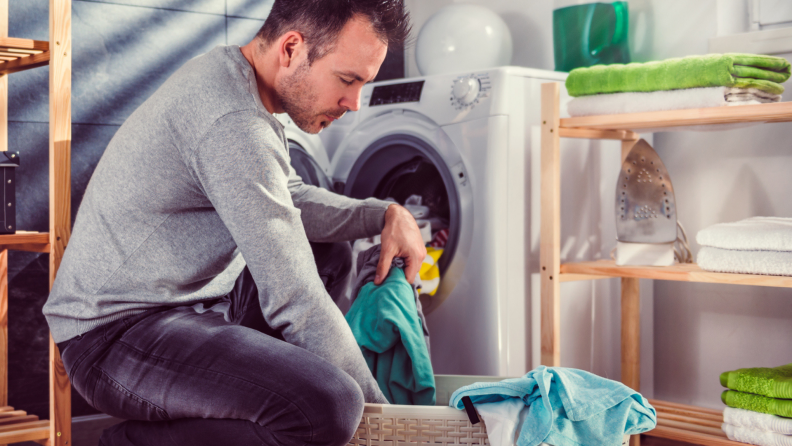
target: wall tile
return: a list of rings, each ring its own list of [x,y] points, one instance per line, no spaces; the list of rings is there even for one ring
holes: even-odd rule
[[[226,21],[227,27],[227,41],[228,45],[237,45],[242,46],[250,42],[264,23],[264,20],[244,19],[243,18],[227,17]]]
[[[225,18],[221,16],[89,2],[74,2],[73,7],[73,71],[72,118],[74,123],[120,124],[175,71],[188,60],[225,43]],[[10,76],[9,114],[11,120],[47,122],[48,113],[48,69],[35,69],[21,77]],[[40,25],[32,24],[28,32],[33,33]]]
[[[233,17],[240,17],[256,19],[266,19],[271,9],[274,0],[227,0],[227,15]]]
[[[20,165],[15,172],[17,181],[16,196],[17,206],[16,213],[17,225],[20,230],[47,232],[49,227],[48,165],[49,123],[9,122],[9,150],[20,152]]]
[[[225,15],[225,0],[85,0],[89,2],[106,3],[115,4],[172,10],[207,13],[218,15]],[[80,2],[80,0],[75,0],[75,2]]]

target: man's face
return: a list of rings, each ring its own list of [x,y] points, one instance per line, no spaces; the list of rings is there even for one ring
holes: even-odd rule
[[[353,18],[345,26],[339,36],[334,49],[328,54],[309,65],[307,58],[307,47],[303,44],[303,50],[296,54],[293,62],[276,81],[275,90],[283,108],[299,128],[308,133],[318,133],[349,110],[358,111],[360,104],[360,96],[363,85],[375,78],[387,52],[387,45],[380,40],[367,20],[363,18]]]

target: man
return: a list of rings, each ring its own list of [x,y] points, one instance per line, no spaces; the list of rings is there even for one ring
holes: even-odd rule
[[[101,445],[346,445],[360,421],[363,402],[386,402],[364,361],[349,328],[324,287],[344,274],[333,262],[314,262],[344,251],[311,242],[340,242],[382,233],[383,253],[375,282],[383,282],[394,255],[407,258],[406,277],[414,278],[426,253],[416,223],[403,207],[374,199],[354,200],[303,184],[291,168],[283,129],[271,115],[285,111],[305,131],[316,133],[349,110],[358,110],[362,85],[374,79],[389,47],[404,40],[410,27],[401,0],[276,0],[269,17],[255,39],[245,47],[219,47],[186,63],[135,112],[117,132],[98,165],[81,204],[70,243],[44,311],[68,373],[77,391],[98,410],[129,420],[106,430]]]

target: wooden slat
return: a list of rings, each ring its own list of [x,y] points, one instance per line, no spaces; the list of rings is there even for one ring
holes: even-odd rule
[[[792,103],[786,102],[768,104],[748,105],[665,111],[567,118],[562,119],[560,124],[562,128],[574,128],[620,130],[642,129],[648,131],[655,129],[701,125],[740,123],[747,122],[785,122],[792,121]]]
[[[548,366],[560,366],[560,282],[559,278],[560,258],[560,136],[558,131],[560,114],[559,106],[560,88],[559,83],[542,84],[541,99],[542,110],[541,143],[541,230],[540,248],[541,282],[541,364]]]
[[[50,45],[48,41],[39,41],[30,39],[7,37],[7,28],[4,36],[0,36],[0,49],[13,49],[37,51],[45,52],[49,50]]]
[[[18,417],[27,415],[27,412],[23,410],[14,410],[12,411],[11,411],[0,413],[0,421],[10,418]]]
[[[32,421],[38,421],[39,417],[35,415],[20,415],[22,416],[17,416],[6,418],[0,419],[0,426],[12,425],[14,424]]]
[[[568,274],[560,274],[560,282],[567,282],[582,281],[591,280],[608,279],[612,277],[598,275],[576,274],[566,273]]]
[[[650,399],[648,403],[654,406],[664,408],[670,408],[684,410],[690,412],[719,417],[718,420],[723,420],[723,410],[713,409],[707,407],[693,406],[689,404],[675,403],[670,401]]]
[[[3,406],[1,407],[0,408],[0,412],[6,412],[14,410],[15,409],[11,406]]]
[[[2,426],[0,426],[0,432],[8,432],[16,430],[35,428],[44,427],[49,427],[49,420],[39,420],[37,421],[30,421],[13,424]]]
[[[792,288],[792,277],[743,274],[721,273],[705,271],[701,269],[695,264],[677,264],[665,267],[616,266],[614,261],[606,260],[583,262],[563,264],[560,269],[562,275],[567,273],[576,274],[595,275],[609,277],[627,277],[674,281],[744,285]]]
[[[719,436],[710,435],[697,432],[692,432],[685,429],[680,429],[667,426],[657,426],[656,428],[643,434],[644,435],[659,437],[682,442],[705,446],[745,446],[745,443],[735,442]]]
[[[0,433],[0,442],[5,444],[40,440],[49,438],[49,428],[45,427],[34,428]]]
[[[704,426],[721,429],[722,421],[717,421],[688,416],[680,415],[659,411],[658,410],[657,418],[667,420],[683,422],[690,424],[694,424]]]
[[[0,63],[0,74],[9,74],[22,71],[47,65],[50,59],[50,52],[49,51],[41,53],[30,55],[16,59]]]
[[[593,139],[622,140],[638,140],[640,136],[636,133],[628,130],[605,130],[581,128],[562,128],[559,129],[559,133],[561,137],[570,138]]]
[[[726,435],[720,427],[703,426],[699,424],[689,423],[681,421],[672,420],[665,418],[658,417],[657,422],[657,426],[666,426],[686,430],[692,432],[702,433],[718,437],[726,438]]]

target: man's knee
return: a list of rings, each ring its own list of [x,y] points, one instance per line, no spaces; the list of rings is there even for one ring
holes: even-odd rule
[[[341,370],[334,367],[335,371],[332,376],[324,376],[308,398],[312,407],[310,419],[314,432],[312,445],[347,445],[360,424],[363,411],[364,397],[359,385],[347,374]]]

